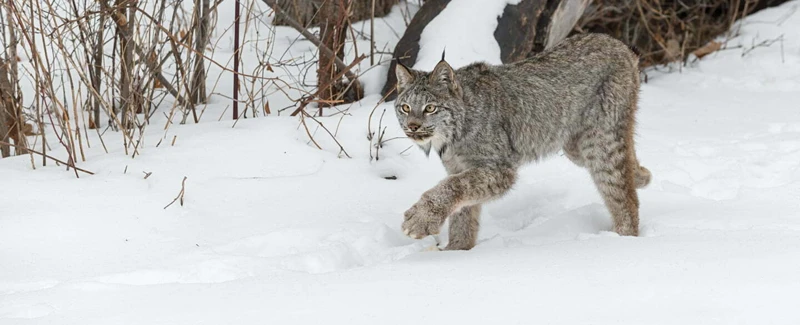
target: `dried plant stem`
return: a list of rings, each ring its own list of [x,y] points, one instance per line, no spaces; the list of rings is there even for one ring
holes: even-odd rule
[[[348,158],[352,158],[346,151],[342,145],[324,124],[322,123],[311,115],[304,111],[301,111],[303,117],[307,117],[312,119],[313,120],[325,131],[329,134],[329,135],[339,147],[341,152],[345,154]],[[320,149],[322,148],[314,141],[315,145]],[[305,122],[302,117],[301,120],[304,126],[305,126]],[[306,130],[308,133],[308,130],[306,126]],[[310,132],[309,135],[311,137]],[[312,140],[313,142],[313,138],[312,136]]]
[[[302,114],[300,119],[303,126],[310,140],[318,149],[322,150],[322,148],[316,141],[310,131],[305,121],[305,116],[307,116],[307,114],[303,113],[305,114]]]
[[[168,204],[163,208],[166,209],[177,201],[180,200],[179,202],[182,207],[184,204],[185,186],[185,182],[187,179],[186,175],[184,177],[181,184],[181,189],[177,196]]]

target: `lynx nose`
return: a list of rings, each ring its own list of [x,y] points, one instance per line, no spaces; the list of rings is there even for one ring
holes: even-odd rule
[[[415,132],[419,129],[421,125],[420,124],[411,122],[412,123],[408,123],[408,126],[407,126],[410,131]]]

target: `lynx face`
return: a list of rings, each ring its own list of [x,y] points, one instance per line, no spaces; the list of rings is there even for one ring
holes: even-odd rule
[[[450,134],[455,115],[462,105],[457,83],[452,68],[442,60],[431,73],[427,73],[416,71],[412,71],[399,64],[395,70],[397,77],[397,85],[399,94],[395,102],[395,112],[399,122],[405,134],[419,145],[427,145],[434,137],[445,138]]]
[[[438,103],[434,97],[423,92],[418,93],[407,93],[407,96],[398,97],[395,103],[395,111],[404,132],[409,138],[420,144],[424,144],[430,141],[438,129],[439,131],[448,124],[447,121],[453,118],[447,108]]]

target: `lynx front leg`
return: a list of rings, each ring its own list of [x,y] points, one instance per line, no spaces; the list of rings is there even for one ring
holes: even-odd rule
[[[470,169],[457,174],[450,175],[433,188],[425,192],[419,201],[405,212],[405,220],[402,225],[404,233],[413,238],[418,239],[429,235],[438,234],[442,225],[447,217],[465,207],[476,205],[498,198],[511,188],[516,178],[516,171],[511,168],[491,168],[484,167]],[[477,232],[477,222],[475,228]]]
[[[476,243],[479,227],[479,217],[481,209],[481,205],[474,205],[465,207],[450,216],[449,233],[449,241],[445,250],[468,250],[474,247]]]

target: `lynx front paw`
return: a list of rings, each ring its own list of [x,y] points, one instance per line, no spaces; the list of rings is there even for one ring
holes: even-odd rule
[[[639,232],[638,229],[632,226],[615,226],[615,232],[621,236],[632,236],[637,237]]]
[[[456,241],[451,241],[445,248],[444,250],[448,251],[457,250],[471,250],[475,245],[475,244],[471,242],[455,240]]]
[[[442,211],[437,211],[431,202],[426,200],[421,200],[404,213],[405,219],[402,225],[403,232],[408,236],[415,239],[420,239],[429,235],[433,235],[438,234],[443,223],[446,217]]]

